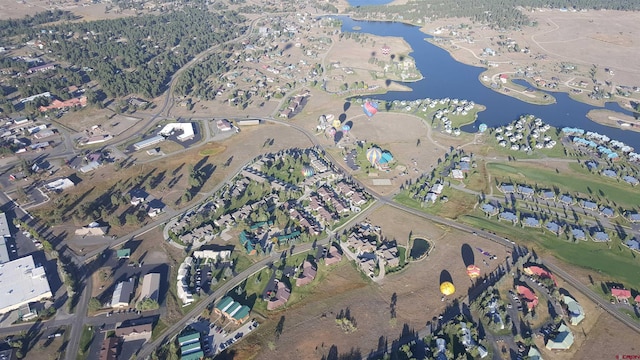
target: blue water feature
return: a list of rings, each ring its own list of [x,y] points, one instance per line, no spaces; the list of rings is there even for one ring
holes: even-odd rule
[[[544,122],[557,127],[569,126],[597,132],[623,142],[640,151],[640,133],[623,130],[598,124],[588,119],[586,115],[590,110],[603,108],[575,101],[568,94],[558,92],[548,93],[556,98],[556,103],[549,105],[533,105],[492,90],[480,83],[479,76],[486,69],[461,63],[452,58],[448,52],[426,41],[431,36],[420,31],[418,27],[396,22],[366,21],[354,20],[345,16],[337,16],[343,23],[342,32],[356,32],[352,29],[357,26],[360,32],[381,36],[402,37],[414,51],[409,55],[415,60],[416,66],[424,77],[421,81],[405,83],[413,91],[392,91],[382,95],[369,96],[373,98],[386,101],[399,100],[410,100],[429,98],[437,99],[446,97],[470,100],[486,106],[486,110],[479,113],[476,122],[461,128],[466,132],[476,132],[481,122],[493,127],[507,124],[515,120],[522,114],[532,114],[541,118]],[[630,115],[635,114],[610,101],[604,108]],[[362,48],[363,57],[371,57],[371,49]],[[528,85],[523,79],[520,84]],[[395,49],[391,49],[392,55]]]

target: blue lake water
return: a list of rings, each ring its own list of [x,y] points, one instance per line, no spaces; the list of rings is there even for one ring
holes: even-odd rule
[[[640,151],[640,133],[600,125],[588,119],[586,115],[590,110],[602,108],[572,100],[567,93],[550,92],[556,99],[556,103],[551,105],[533,105],[491,90],[480,83],[479,76],[485,69],[464,64],[454,60],[448,52],[426,41],[429,36],[420,31],[419,27],[395,22],[358,21],[345,16],[338,16],[343,21],[342,32],[354,32],[354,26],[361,27],[357,32],[368,33],[381,36],[403,37],[411,47],[413,51],[410,55],[414,60],[424,79],[416,82],[404,83],[413,91],[394,91],[370,97],[387,101],[398,100],[411,100],[429,98],[437,99],[446,97],[470,100],[486,106],[486,110],[478,114],[478,119],[474,124],[463,127],[462,130],[468,132],[476,132],[478,124],[483,123],[493,127],[507,124],[523,114],[533,114],[549,124],[558,127],[568,126],[577,127],[607,135],[611,138],[622,141]],[[620,107],[617,103],[609,102],[604,108],[630,115],[634,113]],[[362,48],[362,56],[368,59],[371,55],[371,49]],[[395,49],[391,49],[392,55]]]

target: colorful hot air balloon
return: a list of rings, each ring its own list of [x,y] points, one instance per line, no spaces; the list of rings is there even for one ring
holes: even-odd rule
[[[378,103],[373,101],[368,100],[364,102],[363,106],[363,110],[366,115],[370,118],[372,118],[378,111]]]
[[[483,123],[479,125],[479,132],[484,133],[487,129],[487,125],[484,123]]]
[[[301,171],[304,176],[308,178],[314,175],[314,169],[310,166],[306,165],[308,166],[304,166]]]
[[[366,157],[367,159],[371,164],[373,166],[377,163],[378,163],[381,158],[382,154],[382,152],[379,148],[375,147],[371,147],[373,148],[368,149],[366,153]]]
[[[351,129],[349,125],[348,124],[344,124],[342,127],[342,131],[346,133]]]
[[[467,267],[467,272],[468,276],[472,279],[476,278],[481,275],[481,271],[479,267],[473,264],[472,264]]]
[[[333,120],[332,126],[336,129],[340,129],[341,125],[341,121],[338,119],[334,119],[336,120]]]
[[[335,135],[336,131],[337,130],[333,127],[328,127],[326,130],[326,134],[331,137],[333,137]]]
[[[445,296],[451,295],[455,292],[455,288],[453,284],[451,282],[445,281],[440,285],[440,289],[441,293]]]

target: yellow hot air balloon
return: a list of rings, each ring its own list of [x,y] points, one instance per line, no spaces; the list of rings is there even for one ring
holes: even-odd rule
[[[440,290],[443,295],[447,296],[452,294],[455,292],[455,288],[453,284],[451,282],[445,281],[440,286]]]
[[[473,279],[478,277],[481,273],[481,271],[479,267],[473,264],[467,267],[467,273],[469,277]]]

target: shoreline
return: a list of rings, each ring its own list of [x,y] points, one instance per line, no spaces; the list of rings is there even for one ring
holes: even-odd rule
[[[631,116],[610,110],[604,109],[595,109],[587,112],[587,118],[596,123],[610,127],[617,128],[624,130],[632,131],[636,132],[640,132],[640,120],[637,120]]]

